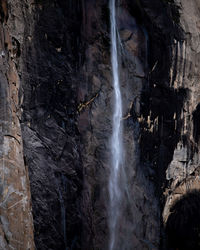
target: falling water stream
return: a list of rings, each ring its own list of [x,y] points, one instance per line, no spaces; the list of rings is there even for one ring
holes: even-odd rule
[[[122,165],[122,131],[121,123],[122,113],[122,100],[120,88],[119,72],[118,51],[117,47],[118,47],[119,38],[117,30],[116,17],[116,13],[115,0],[110,0],[109,5],[110,11],[111,47],[111,55],[112,73],[112,77],[114,93],[114,102],[112,131],[111,144],[112,158],[109,182],[109,193],[110,197],[109,216],[109,225],[110,235],[109,246],[109,250],[114,250],[115,248],[117,233],[117,228],[119,220],[120,210],[120,204],[122,193],[120,187],[120,177]]]

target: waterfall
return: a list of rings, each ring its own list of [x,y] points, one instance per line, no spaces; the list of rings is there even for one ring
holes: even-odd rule
[[[122,193],[120,187],[120,176],[122,165],[122,129],[121,125],[122,111],[122,99],[120,90],[119,69],[118,55],[118,51],[117,46],[118,48],[119,37],[117,31],[116,17],[116,13],[115,0],[110,0],[109,4],[110,12],[110,25],[111,35],[111,55],[112,73],[112,77],[114,93],[114,99],[113,122],[113,127],[111,141],[111,147],[112,157],[110,173],[109,182],[109,194],[110,198],[109,211],[109,225],[110,235],[109,250],[115,249],[115,246],[117,234],[117,228],[119,220],[120,210],[120,204]]]

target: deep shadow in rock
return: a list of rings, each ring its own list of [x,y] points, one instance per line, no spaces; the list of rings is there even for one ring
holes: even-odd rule
[[[199,118],[200,112],[200,104],[198,104],[195,111],[193,113],[193,119],[194,129],[193,136],[195,140],[196,144],[197,143],[199,142],[200,134],[200,122]]]
[[[189,192],[176,201],[170,210],[170,214],[167,221],[165,229],[166,231],[167,240],[168,246],[170,250],[196,250],[200,249],[200,222],[199,224],[200,218],[200,191],[194,190]]]

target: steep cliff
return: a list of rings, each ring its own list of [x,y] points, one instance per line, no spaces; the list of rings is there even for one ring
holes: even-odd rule
[[[4,1],[0,1],[0,72],[0,132],[0,170],[0,242],[0,249],[34,249],[33,232],[33,226],[30,202],[30,188],[28,178],[28,169],[24,162],[24,156],[21,127],[21,106],[22,100],[19,94],[21,82],[18,67],[21,62],[20,57],[21,52],[20,47],[20,42],[22,44],[25,24],[23,16],[21,13],[21,8],[24,9],[19,0],[15,6],[10,2]]]
[[[110,26],[108,0],[14,0],[0,0],[0,8],[0,70],[1,98],[0,102],[1,114],[1,165],[0,188],[1,195],[0,218],[0,249],[34,249],[34,245],[40,250],[71,249],[99,250],[108,249],[108,181],[110,165],[110,138],[112,131],[113,93],[110,54]],[[163,227],[169,215],[171,206],[177,198],[194,188],[199,189],[199,156],[198,149],[200,133],[199,128],[200,102],[199,81],[199,53],[200,5],[198,0],[139,0],[121,0],[117,5],[117,21],[121,43],[119,47],[120,57],[120,78],[123,103],[123,115],[124,170],[126,174],[127,191],[121,205],[124,217],[120,225],[121,232],[119,249],[167,249]],[[34,226],[34,241],[30,203],[31,201]]]

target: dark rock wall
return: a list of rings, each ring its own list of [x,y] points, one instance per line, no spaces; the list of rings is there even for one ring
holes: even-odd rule
[[[23,45],[23,53],[24,63],[22,69],[22,91],[24,95],[22,129],[24,141],[24,156],[29,167],[30,183],[31,187],[36,249],[40,249],[80,249],[81,224],[81,206],[83,174],[80,150],[81,143],[79,133],[76,126],[77,106],[77,94],[79,74],[78,70],[81,51],[80,33],[81,31],[81,5],[80,1],[36,1],[27,5],[29,9],[26,24],[26,28],[25,41]]]
[[[1,33],[0,68],[2,124],[6,124],[2,129],[2,160],[9,158],[8,162],[19,161],[20,169],[23,173],[7,179],[11,185],[14,181],[19,184],[22,179],[27,183],[28,179],[25,165],[29,173],[36,249],[74,249],[97,250],[108,249],[109,232],[108,227],[108,183],[110,160],[110,137],[112,129],[112,89],[110,55],[110,28],[108,0],[38,0],[8,1],[0,0]],[[118,249],[160,249],[166,247],[163,225],[167,220],[170,208],[176,198],[185,193],[188,189],[199,188],[199,159],[198,148],[200,132],[199,127],[199,31],[199,1],[176,0],[139,0],[121,0],[117,5],[117,19],[122,46],[120,48],[120,73],[123,104],[123,120],[125,157],[124,172],[126,176],[126,191],[121,209],[123,217],[119,230],[124,231],[118,243]],[[2,246],[9,250],[10,232],[16,232],[16,221],[7,231],[5,217],[9,219],[9,213],[1,207],[2,238]],[[18,215],[18,210],[14,209],[13,213],[25,219],[18,226],[18,231],[23,231],[23,222],[28,222],[29,248],[33,250],[32,223],[29,204],[24,215]],[[23,191],[30,202],[29,185],[24,184]],[[12,245],[16,249],[26,249],[27,239],[24,235],[24,246]],[[7,146],[10,142],[10,151],[17,154],[8,155]],[[7,194],[5,186],[2,197]],[[22,148],[21,133],[24,140]],[[4,132],[9,128],[11,132]]]

